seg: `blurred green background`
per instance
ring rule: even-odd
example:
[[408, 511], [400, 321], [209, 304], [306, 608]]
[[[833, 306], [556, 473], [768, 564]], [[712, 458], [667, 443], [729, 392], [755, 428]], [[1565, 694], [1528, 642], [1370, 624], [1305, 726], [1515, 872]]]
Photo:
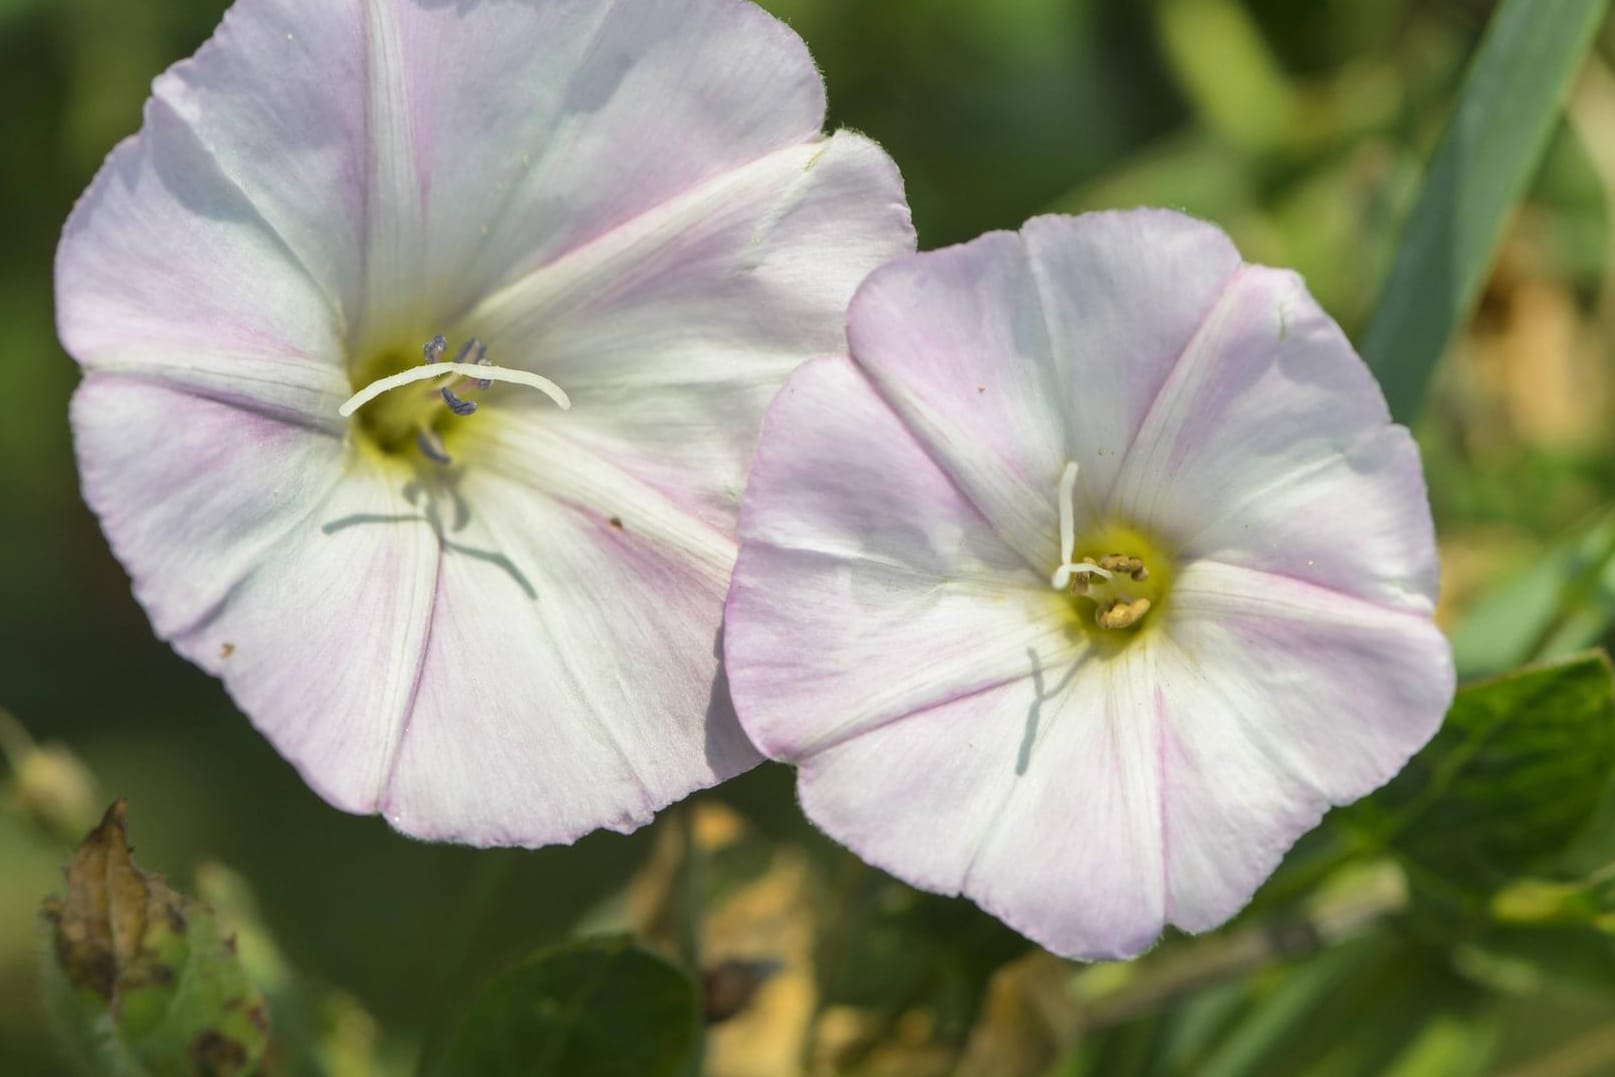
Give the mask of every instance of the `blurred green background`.
[[[105, 797], [126, 796], [140, 863], [191, 889], [199, 865], [220, 861], [246, 878], [269, 933], [308, 982], [350, 993], [326, 1008], [345, 1015], [352, 1073], [401, 1072], [434, 1019], [480, 975], [584, 922], [649, 923], [647, 867], [668, 849], [664, 824], [628, 838], [597, 834], [568, 849], [483, 853], [411, 843], [377, 821], [340, 815], [313, 796], [211, 682], [155, 640], [78, 494], [65, 407], [78, 375], [53, 335], [51, 261], [60, 223], [110, 147], [135, 130], [150, 78], [193, 51], [218, 22], [224, 0], [0, 0], [0, 213], [9, 256], [0, 263], [0, 365], [12, 389], [0, 432], [0, 701], [41, 741], [60, 741], [88, 765]], [[1151, 204], [1179, 206], [1229, 228], [1250, 260], [1294, 266], [1351, 334], [1365, 324], [1418, 179], [1493, 5], [1481, 0], [768, 0], [807, 39], [829, 83], [833, 120], [878, 138], [903, 167], [923, 248], [941, 246], [1048, 211]], [[1210, 1054], [1189, 1019], [1222, 1029], [1288, 950], [1193, 994], [1192, 1015], [1176, 997], [1122, 1017], [1079, 1049], [1002, 965], [1041, 974], [1017, 938], [963, 904], [919, 897], [848, 861], [801, 823], [786, 770], [769, 766], [703, 798], [716, 879], [772, 887], [715, 930], [745, 933], [759, 915], [811, 965], [807, 1003], [774, 1002], [758, 1039], [797, 1043], [822, 1072], [1243, 1072], [1567, 1075], [1615, 1073], [1615, 961], [1511, 978], [1432, 949], [1332, 950], [1313, 978], [1323, 1012], [1306, 1011], [1303, 986], [1285, 987], [1296, 1013], [1263, 1016], [1271, 1052]], [[1610, 195], [1615, 181], [1615, 38], [1606, 27], [1491, 275], [1478, 312], [1443, 364], [1419, 427], [1446, 561], [1442, 614], [1470, 675], [1605, 640], [1615, 604], [1607, 567], [1615, 538]], [[37, 999], [38, 902], [57, 887], [70, 844], [29, 819], [14, 794], [0, 813], [0, 1075], [63, 1073]], [[721, 1044], [715, 1070], [764, 1073], [765, 1055]], [[1391, 1043], [1384, 1058], [1336, 1048], [1347, 1034]]]

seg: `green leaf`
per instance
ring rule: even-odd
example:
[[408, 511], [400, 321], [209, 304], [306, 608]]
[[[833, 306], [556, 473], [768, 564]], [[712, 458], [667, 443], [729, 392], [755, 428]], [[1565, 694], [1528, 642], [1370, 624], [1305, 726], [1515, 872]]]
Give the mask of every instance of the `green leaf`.
[[1429, 165], [1420, 197], [1407, 223], [1377, 309], [1363, 339], [1362, 354], [1381, 381], [1395, 418], [1406, 423], [1418, 415], [1431, 374], [1452, 335], [1474, 306], [1504, 228], [1539, 163], [1561, 113], [1569, 87], [1605, 10], [1605, 0], [1505, 0], [1495, 15], [1468, 74], [1458, 102]]
[[580, 1074], [616, 1077], [681, 1077], [695, 1068], [701, 1033], [700, 1003], [696, 985], [682, 971], [624, 937], [586, 940], [549, 950], [492, 979], [471, 1003], [454, 1028], [421, 1067], [422, 1074], [437, 1077], [477, 1074], [481, 1077], [569, 1077]]
[[1350, 813], [1351, 821], [1390, 842], [1418, 876], [1426, 875], [1465, 894], [1485, 894], [1523, 871], [1550, 869], [1552, 858], [1568, 849], [1587, 827], [1603, 799], [1615, 767], [1615, 685], [1607, 656], [1591, 653], [1471, 685], [1460, 691], [1440, 733], [1394, 781]]
[[1486, 591], [1472, 606], [1451, 634], [1459, 677], [1465, 678], [1495, 674], [1536, 658], [1558, 658], [1596, 643], [1615, 623], [1615, 513], [1601, 513], [1592, 523], [1534, 557]]

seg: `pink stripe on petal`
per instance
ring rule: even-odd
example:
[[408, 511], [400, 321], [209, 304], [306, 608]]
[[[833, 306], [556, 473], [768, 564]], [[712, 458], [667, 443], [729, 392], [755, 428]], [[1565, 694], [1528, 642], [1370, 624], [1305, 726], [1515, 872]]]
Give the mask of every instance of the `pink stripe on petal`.
[[132, 571], [136, 594], [158, 630], [180, 653], [222, 680], [239, 706], [324, 797], [348, 811], [372, 812], [399, 729], [408, 713], [432, 606], [438, 558], [437, 538], [396, 474], [372, 471], [335, 439], [158, 386], [93, 374], [75, 396], [73, 417], [85, 493], [120, 560]]

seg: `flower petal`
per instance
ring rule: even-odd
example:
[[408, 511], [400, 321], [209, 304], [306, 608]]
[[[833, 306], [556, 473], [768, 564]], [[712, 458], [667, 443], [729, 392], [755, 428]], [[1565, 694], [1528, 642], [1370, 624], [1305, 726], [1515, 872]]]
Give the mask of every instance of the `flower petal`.
[[1143, 210], [1033, 219], [1020, 234], [993, 233], [962, 246], [906, 259], [879, 270], [859, 292], [848, 319], [854, 356], [971, 498], [1030, 562], [1047, 571], [1059, 562], [1054, 492], [1066, 461], [1080, 460], [1078, 529], [1107, 501], [1114, 477], [1157, 390], [1239, 264], [1238, 255], [1220, 230], [1172, 212]]
[[799, 790], [804, 810], [825, 830], [867, 860], [920, 887], [944, 893], [962, 893], [1040, 944], [1062, 955], [1091, 959], [1130, 956], [1149, 946], [1161, 929], [1163, 904], [1156, 766], [1151, 724], [1128, 708], [1136, 699], [1106, 693], [1115, 680], [1144, 689], [1127, 665], [1091, 659], [1078, 669], [1053, 667], [982, 693], [949, 701], [912, 720], [888, 724], [800, 761]]
[[[798, 762], [802, 803], [814, 820], [865, 858], [922, 887], [965, 894], [1053, 951], [1084, 958], [1132, 956], [1170, 923], [1200, 931], [1230, 918], [1327, 807], [1360, 797], [1392, 776], [1437, 728], [1454, 691], [1451, 651], [1429, 618], [1435, 553], [1415, 454], [1349, 350], [1291, 276], [1242, 265], [1222, 234], [1173, 214], [1151, 212], [1032, 222], [1022, 234], [904, 260], [878, 272], [854, 300], [851, 339], [856, 361], [888, 408], [874, 408], [843, 362], [812, 363], [789, 381], [765, 424], [741, 525], [742, 548], [728, 607], [726, 652], [740, 718], [765, 752]], [[1058, 632], [1083, 640], [1072, 602], [1045, 589], [1046, 549], [1057, 531], [1055, 479], [1066, 456], [1079, 465], [1085, 521], [1137, 526], [1179, 557], [1140, 631], [1109, 646], [1049, 645]], [[1027, 294], [1042, 295], [1043, 358]], [[1323, 551], [1329, 529], [1354, 553]]]
[[1356, 800], [1388, 781], [1435, 732], [1453, 697], [1455, 682], [1450, 647], [1428, 616], [1389, 609], [1306, 582], [1245, 568], [1200, 561], [1185, 568], [1174, 588], [1170, 619], [1155, 651], [1162, 697], [1165, 838], [1169, 919], [1187, 930], [1203, 930], [1221, 923], [1244, 905], [1298, 837], [1317, 823], [1327, 808]]
[[438, 541], [422, 515], [387, 475], [378, 473], [337, 439], [155, 384], [97, 372], [85, 381], [74, 398], [73, 420], [84, 491], [159, 634], [194, 663], [223, 680], [235, 701], [320, 794], [347, 811], [373, 811], [400, 726], [409, 711], [432, 601], [438, 561]]
[[799, 759], [834, 743], [1009, 681], [1027, 678], [1035, 663], [1058, 664], [1078, 646], [1052, 612], [1061, 602], [1003, 543], [847, 359], [822, 359], [805, 365], [787, 383], [769, 413], [741, 528], [743, 550], [730, 591], [726, 653], [732, 690], [752, 740], [774, 758]]
[[[242, 0], [230, 8], [216, 33], [191, 59], [176, 65], [155, 81], [146, 126], [135, 142], [168, 177], [182, 175], [191, 161], [181, 157], [178, 130], [190, 141], [189, 158], [207, 160], [220, 185], [236, 193], [234, 213], [249, 216], [269, 231], [327, 299], [344, 335], [355, 326], [363, 306], [367, 232], [372, 228], [370, 190], [376, 165], [397, 148], [381, 141], [390, 124], [370, 121], [374, 95], [368, 89], [372, 73], [385, 67], [372, 62], [375, 13], [392, 6], [390, 0]], [[213, 216], [214, 201], [185, 203], [193, 215]], [[169, 117], [177, 132], [166, 132], [153, 125], [158, 117]], [[204, 251], [192, 250], [183, 261], [205, 266]], [[171, 298], [154, 308], [173, 320]], [[147, 257], [126, 268], [143, 270], [151, 263]]]
[[1055, 953], [1088, 960], [1132, 957], [1152, 945], [1165, 919], [1163, 767], [1155, 674], [1148, 649], [1134, 647], [1112, 656], [1094, 658], [1077, 666], [1046, 671], [1032, 699], [1004, 700], [998, 722], [1024, 721], [1027, 727], [1015, 782], [1004, 791], [991, 825], [981, 840], [960, 890], [1009, 924]]
[[1121, 467], [1155, 397], [1242, 264], [1226, 233], [1212, 225], [1169, 210], [1140, 209], [1033, 218], [1022, 231], [1048, 326], [1051, 347], [1063, 372], [1061, 402], [1071, 434], [1069, 458], [1083, 463], [1082, 483], [1094, 506], [1107, 505]]
[[807, 356], [844, 351], [844, 310], [856, 286], [876, 265], [912, 249], [913, 237], [899, 175], [884, 151], [860, 136], [842, 134], [782, 150], [686, 193], [491, 296], [465, 318], [463, 333], [480, 336], [505, 363], [537, 368], [568, 391], [574, 406], [564, 417], [547, 412], [534, 420], [567, 431], [581, 448], [651, 482], [711, 525], [731, 530], [763, 410], [787, 374]]
[[[388, 777], [383, 813], [396, 828], [416, 836], [485, 845], [539, 845], [569, 841], [600, 827], [631, 831], [669, 802], [746, 770], [760, 760], [736, 723], [716, 661], [722, 598], [734, 547], [726, 535], [696, 525], [642, 484], [571, 452], [563, 441], [524, 437], [523, 475], [514, 479], [473, 461], [453, 488], [440, 494], [444, 552], [433, 625], [421, 665], [417, 696]], [[564, 499], [529, 485], [551, 479]]]
[[1169, 538], [1186, 560], [1203, 557], [1266, 568], [1395, 607], [1423, 612], [1433, 609], [1438, 577], [1433, 528], [1416, 448], [1404, 429], [1390, 426], [1384, 396], [1337, 326], [1317, 305], [1294, 273], [1253, 266], [1244, 268], [1164, 386], [1140, 432], [1117, 485], [1116, 512]]
[[1115, 678], [1131, 692], [1144, 691], [1126, 664], [1083, 661], [1082, 635], [1070, 624], [1068, 606], [1008, 548], [855, 367], [841, 358], [808, 363], [791, 378], [769, 413], [742, 522], [742, 553], [731, 585], [725, 646], [732, 690], [747, 731], [765, 753], [798, 763], [801, 800], [811, 819], [866, 859], [922, 887], [970, 896], [1046, 945], [1089, 956], [1139, 950], [1159, 933], [1162, 903], [1153, 734], [1109, 688]]
[[342, 367], [341, 322], [321, 279], [315, 278], [165, 103], [150, 102], [143, 134], [117, 147], [65, 226], [56, 268], [59, 331], [65, 346], [86, 368], [135, 374], [253, 410], [332, 430], [341, 429], [334, 411], [349, 389]]
[[[417, 98], [422, 42], [430, 42], [413, 0], [237, 0], [214, 37], [190, 60], [177, 65], [154, 83], [153, 107], [174, 115], [254, 211], [321, 286], [339, 314], [347, 344], [365, 350], [432, 335], [421, 320], [430, 277], [425, 216], [431, 174], [420, 145], [421, 105]], [[169, 149], [155, 144], [150, 151], [162, 160]], [[445, 7], [438, 18], [458, 18]]]
[[1029, 564], [1050, 572], [1059, 561], [1058, 530], [1053, 493], [1067, 458], [1068, 435], [1060, 404], [1065, 395], [1057, 365], [1051, 356], [1036, 287], [1020, 236], [994, 232], [961, 246], [900, 260], [875, 272], [859, 291], [849, 312], [848, 337], [853, 356], [934, 458], [1004, 538]]
[[738, 0], [592, 0], [542, 3], [405, 4], [413, 121], [422, 167], [429, 172], [428, 246], [464, 299], [479, 298], [605, 239], [613, 231], [775, 152], [818, 138], [824, 115], [823, 83], [800, 37], [756, 5]]

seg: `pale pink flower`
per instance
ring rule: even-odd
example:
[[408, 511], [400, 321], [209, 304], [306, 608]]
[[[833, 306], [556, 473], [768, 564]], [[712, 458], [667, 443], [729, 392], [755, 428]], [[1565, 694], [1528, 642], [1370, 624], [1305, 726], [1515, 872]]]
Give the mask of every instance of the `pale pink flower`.
[[1292, 273], [1244, 264], [1223, 232], [1172, 212], [1145, 210], [1032, 220], [1023, 230], [901, 260], [874, 273], [850, 309], [851, 357], [817, 360], [793, 375], [767, 417], [741, 521], [742, 546], [725, 622], [728, 671], [743, 725], [766, 754], [797, 764], [800, 799], [810, 818], [867, 860], [926, 890], [965, 895], [1054, 952], [1083, 958], [1124, 957], [1146, 949], [1168, 923], [1196, 932], [1227, 921], [1328, 807], [1356, 799], [1389, 779], [1436, 730], [1455, 688], [1449, 647], [1431, 621], [1438, 562], [1417, 451], [1346, 339]]
[[[408, 834], [482, 844], [563, 842], [600, 826], [630, 830], [671, 800], [748, 768], [757, 758], [735, 722], [719, 672], [718, 637], [738, 500], [762, 409], [790, 370], [809, 356], [842, 351], [844, 305], [869, 269], [913, 247], [899, 176], [888, 157], [858, 135], [822, 136], [823, 86], [802, 42], [780, 22], [740, 0], [239, 0], [207, 46], [158, 80], [140, 134], [117, 148], [67, 224], [56, 267], [61, 339], [86, 372], [72, 410], [84, 490], [160, 636], [213, 675], [316, 790], [344, 810], [381, 813]], [[338, 415], [349, 395], [394, 373], [414, 381]]]

